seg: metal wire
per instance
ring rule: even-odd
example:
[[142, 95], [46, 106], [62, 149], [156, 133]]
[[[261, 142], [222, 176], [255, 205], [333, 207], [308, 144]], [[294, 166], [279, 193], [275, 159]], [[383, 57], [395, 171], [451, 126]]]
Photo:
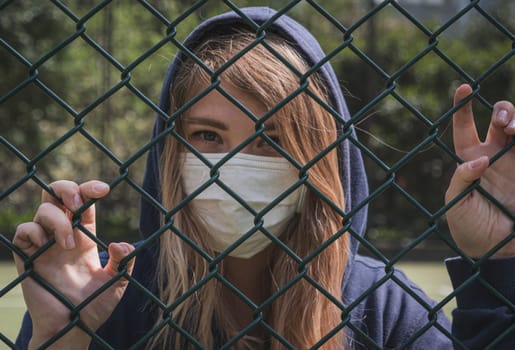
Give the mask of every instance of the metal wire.
[[[171, 43], [203, 67], [202, 62], [186, 49], [177, 36], [177, 30], [191, 14], [206, 5], [207, 1], [198, 1], [175, 18], [168, 18], [149, 2], [140, 0], [141, 11], [146, 11], [162, 24], [163, 37], [126, 66], [88, 33], [87, 25], [96, 15], [105, 10], [112, 1], [101, 1], [81, 17], [62, 1], [52, 0], [52, 4], [74, 24], [76, 29], [38, 58], [31, 60], [18, 51], [7, 41], [0, 37], [0, 48], [26, 70], [26, 77], [0, 96], [0, 104], [10, 101], [28, 86], [35, 86], [50, 99], [65, 110], [73, 121], [73, 126], [34, 157], [24, 153], [19, 145], [0, 135], [0, 148], [25, 165], [25, 173], [0, 191], [0, 201], [8, 199], [19, 188], [31, 181], [53, 195], [52, 189], [38, 174], [38, 165], [68, 140], [80, 135], [119, 169], [119, 175], [110, 182], [111, 189], [126, 183], [166, 217], [163, 226], [143, 241], [130, 256], [123, 260], [118, 274], [79, 305], [75, 305], [33, 270], [33, 261], [56, 242], [48, 242], [32, 256], [27, 256], [8, 239], [6, 234], [0, 234], [0, 244], [24, 259], [26, 272], [0, 288], [0, 299], [27, 278], [33, 279], [70, 309], [72, 315], [69, 325], [49, 340], [43, 347], [51, 344], [73, 327], [78, 326], [91, 335], [102, 348], [109, 349], [113, 348], [80, 321], [79, 311], [120, 278], [126, 278], [163, 312], [163, 321], [132, 347], [141, 348], [161, 327], [171, 327], [198, 347], [202, 347], [198, 340], [174, 322], [172, 315], [177, 306], [211, 280], [216, 279], [254, 310], [254, 321], [222, 347], [229, 348], [256, 326], [263, 327], [287, 348], [294, 348], [263, 319], [263, 310], [299, 281], [307, 282], [331, 300], [342, 312], [341, 324], [321, 339], [313, 348], [323, 347], [324, 343], [342, 328], [348, 327], [368, 343], [368, 348], [382, 348], [350, 320], [350, 313], [369, 294], [389, 281], [393, 281], [427, 310], [428, 318], [426, 326], [413, 335], [401, 348], [406, 349], [430, 327], [437, 327], [460, 347], [466, 348], [437, 322], [436, 314], [460, 291], [478, 281], [500, 300], [511, 308], [515, 306], [480, 277], [482, 263], [515, 236], [515, 232], [491, 250], [483, 259], [472, 261], [449, 239], [439, 234], [439, 221], [451, 206], [472, 190], [478, 190], [513, 220], [514, 215], [476, 182], [458, 198], [436, 211], [431, 211], [397, 183], [396, 173], [423, 149], [432, 144], [457, 161], [462, 161], [441, 139], [440, 127], [447, 122], [459, 105], [436, 118], [430, 118], [416, 108], [399, 92], [398, 81], [407, 71], [429, 55], [434, 54], [475, 89], [467, 100], [474, 98], [491, 108], [490, 104], [480, 93], [480, 84], [497, 71], [515, 54], [515, 36], [509, 29], [486, 11], [479, 0], [473, 1], [435, 30], [431, 30], [413, 15], [398, 1], [393, 0], [380, 2], [349, 27], [344, 26], [336, 17], [313, 0], [304, 1], [311, 11], [324, 17], [341, 35], [341, 42], [303, 75], [277, 52], [271, 52], [300, 77], [301, 85], [285, 99], [259, 119], [220, 87], [219, 75], [255, 45], [263, 45], [273, 51], [264, 40], [267, 28], [281, 15], [286, 14], [301, 1], [291, 1], [277, 12], [275, 17], [260, 25], [245, 19], [256, 32], [256, 41], [214, 72], [203, 66], [212, 78], [212, 86], [173, 115], [162, 110], [132, 82], [132, 72], [162, 47]], [[167, 210], [128, 175], [135, 162], [145, 157], [150, 148], [169, 135], [173, 135], [189, 149], [200, 156], [175, 130], [174, 119], [210, 91], [215, 89], [223, 94], [256, 123], [256, 132], [228, 155], [219, 165], [212, 168], [211, 179], [171, 210]], [[337, 141], [302, 167], [264, 134], [264, 122], [283, 106], [301, 93], [307, 93], [341, 122], [336, 112], [308, 89], [307, 78], [324, 64], [343, 51], [351, 52], [378, 75], [385, 86], [378, 95], [359, 110], [343, 126], [344, 131]], [[153, 243], [169, 229], [196, 250], [211, 265], [211, 271], [186, 293], [169, 306], [127, 273], [125, 264], [128, 260]], [[213, 183], [223, 187], [233, 198], [255, 215], [255, 226], [225, 252], [213, 259], [174, 225], [174, 216], [189, 200]], [[258, 213], [219, 179], [218, 167], [256, 138], [264, 138], [291, 163], [299, 169], [299, 181], [263, 210]], [[346, 218], [340, 230], [330, 239], [304, 259], [298, 256], [277, 238], [262, 227], [262, 218], [273, 206], [303, 184], [308, 186], [320, 197]], [[258, 230], [262, 230], [298, 264], [298, 275], [282, 287], [260, 306], [255, 304], [220, 273], [220, 262], [243, 241]], [[434, 306], [428, 305], [397, 276], [395, 264], [430, 237], [436, 235], [458, 254], [473, 264], [476, 274]], [[321, 192], [309, 183], [308, 170], [342, 142], [350, 142], [358, 148], [385, 173], [385, 180], [367, 198], [350, 212], [345, 213]], [[86, 128], [88, 116], [123, 88], [128, 89], [149, 108], [166, 122], [166, 129], [123, 161]], [[384, 277], [363, 293], [361, 297], [346, 305], [326, 291], [308, 272], [308, 264], [344, 233], [351, 235], [376, 258], [386, 264]], [[40, 69], [61, 52], [77, 41], [87, 44], [121, 75], [119, 81], [78, 112], [41, 78]], [[387, 190], [394, 190], [426, 217], [429, 226], [392, 258], [388, 258], [370, 242], [351, 229], [352, 216]], [[427, 136], [395, 163], [389, 166], [353, 135], [350, 128], [364, 118], [370, 110], [389, 97], [394, 98], [427, 128]], [[499, 30], [513, 45], [505, 54], [477, 77], [473, 77], [439, 47], [439, 39], [451, 26], [471, 11], [476, 11]], [[387, 7], [392, 7], [419, 30], [426, 38], [427, 46], [390, 74], [355, 43], [355, 32]], [[75, 213], [71, 226], [84, 232], [105, 251], [107, 244], [87, 231], [80, 221], [80, 214], [95, 202], [91, 200]], [[15, 350], [14, 340], [4, 335], [0, 328], [0, 343]], [[513, 147], [514, 140], [492, 159], [493, 162]], [[234, 2], [224, 1], [226, 5], [244, 17]], [[0, 6], [1, 11], [10, 7], [16, 1], [4, 1]], [[503, 340], [501, 336], [488, 348], [495, 348], [496, 343]], [[507, 336], [513, 330], [514, 326], [503, 333]]]

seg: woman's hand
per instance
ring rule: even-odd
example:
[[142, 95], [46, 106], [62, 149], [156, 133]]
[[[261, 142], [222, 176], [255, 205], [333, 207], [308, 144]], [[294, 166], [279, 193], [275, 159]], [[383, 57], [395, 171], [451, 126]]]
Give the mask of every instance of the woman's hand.
[[[80, 304], [117, 274], [120, 261], [135, 249], [127, 243], [112, 243], [109, 247], [109, 260], [106, 266], [102, 267], [99, 259], [97, 245], [79, 229], [72, 229], [69, 213], [78, 209], [88, 200], [104, 197], [109, 191], [109, 185], [98, 181], [92, 181], [79, 185], [69, 181], [59, 181], [51, 184], [51, 188], [62, 201], [64, 205], [44, 190], [41, 203], [32, 222], [19, 225], [14, 236], [13, 243], [29, 256], [33, 254], [51, 239], [55, 238], [56, 243], [36, 258], [33, 265], [35, 273], [51, 285], [76, 306]], [[32, 278], [25, 278], [22, 283], [24, 297], [33, 322], [33, 334], [29, 348], [36, 348], [69, 324], [72, 311]], [[128, 283], [126, 279], [118, 279], [114, 284], [94, 299], [80, 311], [80, 320], [94, 331], [104, 323], [120, 300]], [[90, 341], [89, 336], [76, 326], [54, 344], [52, 348], [72, 348], [76, 349], [87, 348]], [[81, 224], [91, 233], [95, 234], [95, 207], [90, 205], [81, 215]], [[25, 269], [23, 258], [14, 253], [14, 258], [18, 272], [23, 273]], [[127, 265], [128, 273], [132, 272], [134, 259]]]
[[[489, 166], [489, 159], [496, 154], [512, 141], [515, 134], [515, 110], [512, 104], [506, 101], [502, 101], [495, 104], [488, 132], [484, 142], [480, 142], [474, 120], [471, 101], [455, 112], [453, 120], [453, 135], [456, 154], [466, 162], [458, 166], [452, 178], [445, 197], [447, 203], [459, 195], [471, 184], [480, 177], [480, 186], [498, 200], [512, 215], [515, 211], [515, 146], [510, 149], [498, 159]], [[458, 246], [470, 257], [479, 258], [514, 231], [514, 221], [484, 196], [475, 190], [468, 194], [448, 210], [447, 219], [451, 233]], [[492, 256], [500, 258], [515, 256], [515, 240], [511, 240]], [[473, 90], [467, 85], [462, 85], [456, 91], [454, 100], [455, 104], [467, 97]]]

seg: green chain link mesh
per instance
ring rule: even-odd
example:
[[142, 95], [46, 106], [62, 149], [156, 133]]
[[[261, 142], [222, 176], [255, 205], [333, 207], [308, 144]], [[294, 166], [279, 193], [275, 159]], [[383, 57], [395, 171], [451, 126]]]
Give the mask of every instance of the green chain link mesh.
[[[125, 260], [121, 265], [118, 275], [79, 305], [72, 304], [33, 270], [34, 260], [56, 241], [49, 242], [31, 257], [27, 256], [11, 243], [12, 232], [0, 233], [0, 246], [24, 258], [26, 270], [21, 276], [0, 284], [0, 300], [17, 287], [24, 278], [33, 278], [71, 310], [70, 324], [46, 344], [49, 345], [72, 327], [79, 326], [107, 349], [112, 348], [83, 324], [78, 315], [85, 306], [118, 279], [124, 277], [136, 286], [165, 313], [162, 322], [132, 348], [140, 348], [162, 327], [171, 326], [201, 348], [200, 344], [170, 317], [175, 307], [212, 279], [217, 279], [254, 309], [255, 319], [223, 348], [229, 348], [258, 323], [288, 348], [292, 346], [263, 320], [262, 311], [289, 288], [302, 279], [309, 282], [342, 309], [342, 323], [333, 333], [346, 326], [367, 339], [367, 335], [349, 321], [349, 312], [372, 292], [391, 279], [426, 308], [429, 315], [426, 327], [418, 331], [402, 348], [408, 348], [428, 327], [436, 327], [456, 341], [450, 333], [437, 323], [436, 313], [449, 303], [459, 291], [478, 279], [510, 307], [515, 307], [479, 276], [481, 263], [513, 237], [514, 233], [478, 261], [472, 261], [443, 233], [439, 224], [449, 207], [462, 197], [435, 210], [428, 208], [401, 185], [396, 173], [428, 147], [435, 147], [456, 162], [461, 161], [444, 139], [444, 133], [455, 108], [448, 109], [436, 117], [426, 115], [403, 94], [399, 82], [422, 61], [429, 59], [443, 61], [457, 79], [470, 83], [474, 90], [470, 97], [487, 109], [492, 109], [491, 101], [482, 94], [480, 85], [509, 63], [515, 52], [515, 36], [504, 23], [494, 17], [479, 0], [467, 2], [433, 31], [408, 11], [401, 1], [371, 1], [368, 10], [349, 26], [345, 26], [323, 5], [314, 1], [282, 1], [276, 17], [294, 12], [298, 7], [324, 19], [340, 37], [337, 45], [326, 51], [328, 56], [303, 75], [297, 72], [302, 82], [322, 65], [342, 54], [352, 55], [374, 75], [380, 86], [376, 95], [353, 112], [351, 120], [344, 126], [344, 132], [334, 144], [304, 167], [298, 166], [301, 174], [307, 174], [308, 169], [340, 142], [348, 140], [361, 149], [368, 162], [384, 175], [381, 181], [373, 188], [367, 200], [345, 215], [347, 219], [332, 239], [336, 239], [347, 232], [354, 236], [368, 253], [386, 264], [385, 276], [349, 305], [344, 305], [327, 292], [307, 274], [307, 264], [334, 241], [327, 241], [303, 260], [271, 234], [266, 234], [298, 263], [299, 272], [296, 278], [285, 285], [261, 305], [256, 305], [219, 273], [219, 262], [243, 240], [261, 227], [263, 214], [297, 187], [306, 183], [307, 175], [262, 212], [256, 214], [256, 226], [226, 252], [213, 259], [194, 245], [174, 224], [174, 214], [182, 208], [189, 197], [169, 212], [142, 189], [133, 174], [151, 147], [167, 135], [172, 135], [185, 142], [175, 131], [173, 122], [176, 115], [169, 116], [157, 106], [154, 98], [136, 84], [133, 77], [143, 63], [159, 55], [162, 49], [171, 45], [177, 50], [183, 49], [180, 33], [192, 30], [187, 21], [213, 2], [197, 1], [188, 6], [176, 6], [182, 10], [176, 16], [166, 15], [151, 1], [137, 1], [137, 10], [152, 18], [156, 26], [160, 27], [161, 37], [136, 57], [119, 59], [107, 43], [88, 33], [88, 27], [102, 11], [107, 11], [114, 1], [90, 2], [89, 10], [79, 14], [65, 1], [53, 0], [44, 5], [62, 13], [60, 19], [72, 25], [67, 33], [47, 33], [57, 38], [46, 52], [29, 58], [8, 41], [6, 33], [0, 32], [1, 57], [9, 57], [9, 62], [15, 62], [13, 69], [24, 71], [24, 78], [17, 81], [2, 81], [0, 106], [7, 104], [25, 89], [35, 88], [59, 108], [59, 114], [65, 113], [74, 123], [49, 144], [34, 154], [24, 151], [25, 145], [18, 143], [15, 135], [1, 131], [0, 141], [1, 163], [6, 159], [25, 170], [14, 181], [8, 176], [1, 175], [0, 191], [0, 201], [7, 201], [27, 184], [36, 184], [39, 188], [52, 193], [47, 177], [40, 174], [51, 154], [78, 137], [88, 142], [95, 152], [100, 152], [118, 172], [109, 183], [113, 191], [120, 186], [147, 198], [165, 217], [164, 226], [144, 241], [129, 258], [170, 230], [192, 245], [210, 263], [211, 271], [197, 285], [171, 305], [167, 305], [126, 273]], [[428, 305], [395, 275], [395, 266], [414, 249], [435, 235], [445, 247], [474, 264], [478, 272], [459, 288], [450, 293], [435, 306]], [[374, 243], [352, 231], [350, 224], [354, 213], [392, 190], [415, 208], [428, 225], [391, 257], [387, 257]], [[151, 116], [157, 114], [167, 122], [167, 127], [160, 135], [122, 157], [88, 128], [89, 122], [107, 101], [114, 100], [121, 91], [129, 91], [132, 99], [138, 99]], [[424, 126], [425, 134], [413, 147], [394, 162], [386, 162], [367, 144], [352, 136], [349, 127], [365, 121], [373, 109], [391, 98]], [[63, 51], [73, 49], [79, 42], [101, 57], [107, 70], [113, 70], [120, 77], [78, 110], [60, 90], [46, 83], [45, 66], [55, 65]], [[459, 21], [472, 12], [478, 14], [510, 44], [501, 56], [479, 73], [470, 73], [452, 58], [440, 44], [440, 38]], [[381, 13], [393, 10], [418, 31], [422, 47], [418, 53], [406, 59], [400, 67], [386, 69], [366, 50], [355, 41], [355, 36]], [[271, 109], [263, 119], [255, 119], [257, 131], [230, 154], [235, 153], [258, 137], [265, 137], [263, 124], [276, 110], [300, 93], [310, 93], [306, 84], [302, 84], [285, 101]], [[96, 201], [91, 200], [73, 215], [72, 222], [98, 244], [100, 250], [106, 250], [108, 242], [91, 233], [81, 224], [80, 214]], [[253, 211], [243, 200], [218, 180], [216, 169], [212, 169], [213, 177], [203, 188], [214, 182], [223, 187], [244, 206]], [[513, 219], [513, 214], [476, 183], [469, 190], [477, 189]], [[0, 5], [0, 20], [12, 8], [20, 5], [20, 1], [2, 1]], [[0, 346], [15, 349], [14, 340], [5, 334], [0, 323]], [[257, 34], [255, 45], [261, 44], [270, 21], [255, 29]], [[240, 6], [237, 1], [218, 1], [237, 13]], [[226, 66], [213, 73], [213, 90], [219, 85], [218, 75]], [[492, 161], [513, 147], [514, 141], [504, 148]], [[1, 115], [1, 119], [24, 118], [28, 116]], [[323, 345], [333, 332], [321, 339], [315, 348]], [[381, 349], [370, 338], [369, 349]], [[230, 65], [241, 56], [242, 52], [225, 65]], [[496, 343], [492, 343], [488, 348], [495, 349]], [[323, 197], [317, 188], [311, 188]], [[236, 104], [240, 103], [226, 94]], [[291, 162], [296, 162], [283, 152]], [[283, 62], [295, 71], [288, 62]]]

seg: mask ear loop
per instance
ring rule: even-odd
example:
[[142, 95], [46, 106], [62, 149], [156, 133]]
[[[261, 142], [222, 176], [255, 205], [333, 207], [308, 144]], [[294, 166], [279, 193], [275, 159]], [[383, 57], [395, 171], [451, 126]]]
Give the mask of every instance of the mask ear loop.
[[304, 206], [304, 204], [306, 193], [307, 190], [305, 185], [303, 185], [296, 191], [299, 191], [299, 196], [295, 212], [300, 214]]

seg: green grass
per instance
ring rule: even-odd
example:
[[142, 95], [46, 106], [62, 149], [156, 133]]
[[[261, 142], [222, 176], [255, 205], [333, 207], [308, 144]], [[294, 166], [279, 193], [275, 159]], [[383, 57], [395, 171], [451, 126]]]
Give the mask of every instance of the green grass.
[[[400, 268], [432, 298], [439, 301], [446, 297], [452, 291], [450, 282], [443, 262], [430, 263], [411, 262], [395, 265]], [[0, 297], [0, 332], [14, 342], [15, 338], [20, 327], [22, 317], [25, 310], [25, 306], [20, 286], [19, 285]], [[16, 278], [16, 271], [13, 263], [0, 262], [0, 293], [5, 293], [4, 289], [12, 280]], [[444, 310], [448, 316], [455, 305], [454, 300], [445, 306]], [[8, 349], [7, 345], [0, 341], [0, 349]]]
[[[2, 295], [0, 298], [0, 332], [14, 343], [15, 339], [21, 324], [22, 317], [25, 310], [25, 306], [22, 294], [21, 287], [18, 285], [6, 293], [6, 287], [17, 275], [14, 264], [5, 262], [0, 262], [0, 295]], [[0, 349], [8, 349], [7, 345], [0, 341]]]
[[[404, 271], [409, 278], [424, 290], [429, 297], [438, 302], [447, 297], [453, 290], [444, 262], [408, 262], [396, 264], [396, 266]], [[449, 318], [451, 318], [451, 312], [456, 306], [455, 299], [452, 299], [443, 307], [444, 311]]]

